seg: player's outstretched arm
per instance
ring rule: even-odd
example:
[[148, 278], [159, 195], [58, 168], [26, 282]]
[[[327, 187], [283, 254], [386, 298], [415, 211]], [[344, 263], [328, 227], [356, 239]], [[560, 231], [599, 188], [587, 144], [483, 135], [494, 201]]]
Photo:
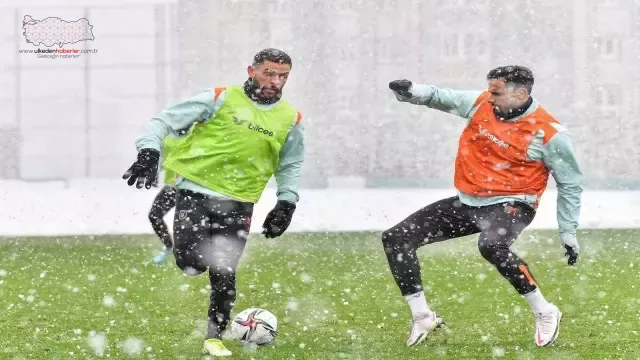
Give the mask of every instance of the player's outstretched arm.
[[263, 225], [263, 234], [268, 238], [273, 238], [281, 235], [289, 226], [296, 208], [296, 204], [299, 199], [298, 188], [304, 160], [304, 124], [300, 121], [302, 116], [298, 114], [294, 124], [288, 135], [284, 145], [280, 152], [280, 157], [278, 165], [274, 175], [277, 185], [277, 203], [273, 210], [267, 215]]
[[557, 219], [559, 227], [560, 239], [566, 251], [565, 255], [569, 257], [568, 264], [572, 265], [576, 263], [580, 249], [577, 241], [576, 230], [578, 226], [581, 207], [581, 197], [583, 190], [582, 182], [583, 180], [583, 175], [578, 163], [574, 152], [570, 135], [564, 128], [558, 126], [559, 132], [550, 139], [544, 147], [543, 154], [543, 160], [545, 164], [550, 171], [556, 182], [558, 195], [557, 200]]
[[477, 98], [482, 94], [482, 91], [465, 91], [441, 88], [431, 85], [416, 84], [409, 80], [404, 79], [402, 80], [395, 80], [389, 83], [389, 87], [393, 92], [397, 100], [403, 102], [408, 102], [417, 105], [423, 105], [431, 108], [450, 113], [466, 118], [470, 116]]
[[195, 122], [206, 121], [211, 118], [222, 103], [224, 95], [208, 89], [193, 97], [168, 107], [153, 117], [147, 125], [143, 135], [135, 141], [138, 152], [137, 159], [122, 177], [127, 180], [128, 185], [132, 186], [135, 182], [137, 188], [150, 188], [157, 179], [158, 164], [161, 154], [164, 138], [170, 134], [178, 134], [190, 128]]
[[215, 98], [214, 89], [207, 89], [188, 99], [170, 106], [164, 109], [150, 120], [146, 127], [143, 135], [136, 140], [136, 148], [139, 150], [143, 148], [151, 148], [160, 151], [162, 150], [163, 139], [170, 134], [178, 134], [188, 129], [195, 123], [201, 121], [208, 121], [215, 113], [223, 101], [224, 93]]

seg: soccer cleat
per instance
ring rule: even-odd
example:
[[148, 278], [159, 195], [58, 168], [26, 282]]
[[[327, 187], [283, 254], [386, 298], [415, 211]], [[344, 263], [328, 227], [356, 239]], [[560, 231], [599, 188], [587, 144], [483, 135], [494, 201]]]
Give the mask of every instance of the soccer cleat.
[[154, 264], [161, 264], [165, 262], [168, 257], [172, 254], [172, 249], [168, 248], [166, 248], [163, 250], [155, 256], [153, 260]]
[[556, 305], [550, 304], [546, 311], [535, 313], [536, 326], [535, 341], [537, 346], [547, 346], [553, 344], [558, 336], [560, 323], [562, 314]]
[[213, 338], [205, 340], [204, 345], [204, 352], [212, 356], [217, 357], [221, 357], [232, 356], [232, 351], [228, 350], [220, 339]]
[[445, 324], [443, 318], [433, 312], [421, 314], [413, 318], [411, 329], [409, 337], [407, 341], [407, 346], [412, 346], [416, 345], [425, 340], [429, 333], [434, 330], [441, 327]]

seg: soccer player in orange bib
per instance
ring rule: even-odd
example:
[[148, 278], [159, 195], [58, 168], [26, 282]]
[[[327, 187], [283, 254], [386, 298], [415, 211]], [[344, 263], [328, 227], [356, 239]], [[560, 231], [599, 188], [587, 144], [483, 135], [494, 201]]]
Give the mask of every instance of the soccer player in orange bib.
[[570, 136], [564, 127], [531, 96], [534, 78], [530, 69], [520, 66], [504, 66], [492, 70], [487, 74], [488, 86], [487, 91], [460, 91], [413, 83], [408, 80], [393, 80], [389, 85], [398, 100], [456, 114], [468, 120], [460, 137], [455, 166], [454, 184], [457, 190], [457, 196], [441, 200], [422, 208], [382, 234], [382, 241], [392, 275], [411, 309], [413, 320], [407, 345], [411, 346], [422, 342], [430, 332], [443, 324], [442, 318], [429, 308], [424, 294], [419, 263], [416, 251], [421, 246], [473, 234], [479, 233], [478, 247], [481, 255], [494, 266], [529, 303], [534, 313], [536, 326], [534, 339], [537, 346], [550, 345], [557, 339], [562, 314], [558, 307], [544, 298], [526, 262], [515, 254], [510, 247], [519, 235], [534, 219], [539, 201], [546, 188], [549, 175], [553, 175], [557, 185], [557, 216], [560, 240], [565, 249], [569, 265], [575, 264], [579, 251], [576, 234], [581, 203], [582, 175], [573, 150]]

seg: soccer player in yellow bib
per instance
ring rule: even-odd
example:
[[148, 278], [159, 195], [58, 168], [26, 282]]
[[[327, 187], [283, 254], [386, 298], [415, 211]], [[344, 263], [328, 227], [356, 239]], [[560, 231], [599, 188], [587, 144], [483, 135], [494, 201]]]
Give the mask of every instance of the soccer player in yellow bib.
[[280, 236], [289, 226], [299, 198], [298, 185], [304, 159], [304, 132], [301, 114], [289, 103], [280, 97], [292, 67], [291, 57], [278, 49], [266, 49], [257, 53], [248, 69], [249, 79], [242, 85], [208, 89], [187, 100], [164, 109], [149, 122], [145, 134], [136, 141], [139, 157], [123, 176], [131, 186], [150, 188], [155, 180], [164, 137], [194, 126], [185, 137], [164, 156], [163, 166], [176, 174], [176, 205], [174, 221], [174, 255], [178, 266], [188, 275], [198, 275], [208, 270], [211, 286], [207, 336], [204, 343], [205, 351], [214, 356], [228, 356], [232, 354], [223, 344], [221, 337], [228, 324], [236, 294], [235, 277], [237, 264], [247, 241], [254, 204], [258, 201], [272, 175], [276, 178], [278, 201], [263, 223], [263, 234], [269, 238]]

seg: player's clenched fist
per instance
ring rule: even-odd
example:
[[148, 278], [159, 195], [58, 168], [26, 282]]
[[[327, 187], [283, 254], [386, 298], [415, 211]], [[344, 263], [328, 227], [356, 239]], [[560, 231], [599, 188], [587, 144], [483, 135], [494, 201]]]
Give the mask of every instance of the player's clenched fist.
[[268, 214], [263, 224], [263, 234], [268, 238], [274, 238], [283, 234], [290, 224], [292, 219], [293, 214], [296, 208], [296, 204], [288, 201], [279, 200], [273, 209]]
[[409, 80], [403, 79], [401, 80], [395, 80], [389, 83], [389, 88], [398, 94], [405, 97], [412, 97], [412, 95], [410, 91], [409, 91], [413, 83]]

